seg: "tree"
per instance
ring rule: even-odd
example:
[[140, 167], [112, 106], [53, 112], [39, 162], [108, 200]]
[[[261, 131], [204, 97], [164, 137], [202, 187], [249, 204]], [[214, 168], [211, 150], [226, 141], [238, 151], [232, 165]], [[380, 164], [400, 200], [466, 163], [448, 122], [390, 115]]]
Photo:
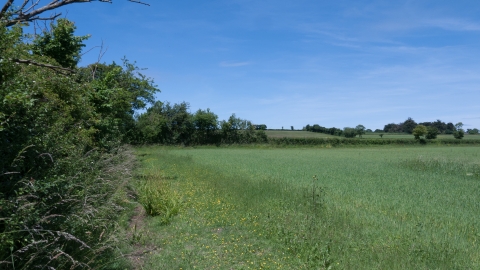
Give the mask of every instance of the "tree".
[[365, 126], [361, 125], [357, 125], [355, 129], [357, 134], [361, 139], [362, 137], [362, 135], [365, 134], [365, 128], [366, 130]]
[[[54, 10], [67, 5], [78, 3], [82, 3], [95, 2], [95, 0], [59, 0], [51, 1], [50, 3], [43, 6], [39, 6], [39, 1], [34, 1], [36, 2], [28, 6], [28, 1], [20, 1], [23, 2], [21, 5], [14, 5], [15, 0], [7, 0], [4, 6], [0, 11], [0, 21], [8, 27], [18, 24], [30, 22], [39, 20], [42, 21], [48, 20], [52, 21], [61, 16], [61, 13], [55, 13], [48, 17], [40, 17], [40, 15], [47, 11]], [[147, 3], [135, 0], [127, 0], [127, 1], [141, 4], [145, 5], [149, 5]], [[102, 0], [99, 2], [113, 3], [113, 0]]]
[[[72, 23], [62, 19], [52, 26], [52, 32], [45, 31], [31, 42], [21, 29], [35, 21], [53, 20], [61, 14], [42, 17], [44, 12], [75, 3], [94, 2], [89, 0], [54, 0], [43, 6], [39, 5], [45, 1], [5, 0], [5, 4], [0, 7], [0, 105], [0, 255], [0, 269], [37, 269], [110, 268], [109, 264], [116, 256], [112, 252], [115, 248], [110, 240], [117, 224], [109, 221], [120, 212], [113, 194], [120, 183], [106, 174], [107, 166], [118, 165], [118, 151], [109, 151], [118, 146], [122, 129], [130, 124], [125, 119], [132, 119], [132, 108], [140, 104], [129, 87], [119, 85], [117, 79], [125, 70], [115, 67], [100, 78], [87, 81], [73, 75], [83, 46], [84, 37], [77, 37], [73, 35], [75, 29]], [[119, 171], [112, 166], [108, 168], [110, 172]], [[106, 134], [116, 134], [107, 138]]]
[[343, 135], [347, 138], [354, 138], [357, 134], [357, 130], [354, 128], [349, 127], [345, 127], [343, 131]]
[[479, 134], [479, 129], [475, 128], [473, 129], [469, 129], [467, 130], [468, 134], [472, 135]]
[[259, 130], [255, 133], [255, 126], [250, 121], [236, 117], [236, 115], [232, 114], [227, 121], [220, 121], [220, 132], [221, 140], [225, 143], [239, 143], [264, 142], [268, 139], [264, 130]]
[[464, 136], [464, 131], [461, 129], [458, 130], [454, 132], [453, 133], [454, 138], [458, 139], [462, 139]]
[[131, 142], [136, 137], [134, 114], [135, 110], [143, 109], [149, 104], [154, 104], [154, 95], [160, 91], [151, 79], [139, 72], [140, 68], [126, 59], [122, 59], [124, 65], [119, 65], [114, 62], [111, 64], [93, 64], [86, 67], [79, 68], [75, 78], [80, 83], [88, 85], [92, 88], [92, 93], [86, 97], [95, 105], [95, 110], [100, 119], [96, 122], [95, 126], [98, 130], [96, 137], [103, 142], [104, 146], [108, 145], [112, 141], [114, 137], [124, 142]]
[[455, 124], [455, 129], [458, 130], [462, 129], [463, 127], [463, 123], [461, 122], [459, 122]]
[[439, 134], [439, 132], [437, 128], [433, 126], [429, 126], [425, 128], [427, 129], [427, 131], [426, 135], [426, 139], [436, 139], [438, 134]]
[[456, 129], [453, 123], [450, 122], [446, 124], [446, 128], [444, 132], [446, 134], [453, 134], [456, 130]]
[[425, 126], [421, 125], [417, 125], [412, 131], [413, 136], [414, 134], [415, 139], [419, 140], [421, 136], [425, 136], [423, 135], [427, 134], [427, 128]]
[[[31, 5], [27, 0], [19, 1], [22, 3], [15, 6], [16, 0], [6, 0], [5, 4], [0, 10], [0, 27], [3, 31], [10, 27], [19, 30], [30, 22], [41, 21], [53, 21], [59, 17], [62, 13], [55, 13], [47, 17], [41, 17], [42, 14], [48, 11], [56, 10], [64, 6], [77, 3], [83, 3], [94, 2], [97, 0], [55, 0], [42, 6], [40, 4], [41, 1], [32, 1]], [[40, 59], [40, 61], [33, 59], [31, 54], [25, 52], [33, 51], [31, 47], [27, 50], [23, 50], [23, 53], [17, 53], [6, 55], [1, 55], [2, 61], [6, 61], [22, 64], [33, 65], [51, 69], [57, 72], [72, 72], [72, 70], [61, 66], [53, 65]], [[51, 44], [55, 43], [65, 45], [69, 48], [64, 51], [70, 53], [74, 51], [76, 47], [83, 45], [78, 43], [79, 39], [85, 39], [86, 37], [79, 37], [70, 44], [58, 41], [65, 41], [64, 36], [58, 38], [54, 43], [48, 37], [43, 40]], [[74, 58], [62, 59], [57, 55], [56, 61], [60, 59], [66, 65], [70, 65], [77, 60], [78, 55], [69, 55]], [[65, 24], [57, 29], [59, 34], [68, 34], [72, 27]], [[58, 53], [63, 49], [58, 47], [52, 48], [43, 47], [50, 53]], [[150, 5], [139, 0], [127, 0], [127, 1], [145, 5]], [[100, 2], [112, 3], [114, 0], [101, 0]], [[39, 47], [42, 47], [41, 40], [39, 40]], [[19, 46], [20, 48], [25, 49], [25, 46]]]
[[458, 122], [455, 126], [456, 131], [454, 133], [453, 131], [454, 138], [458, 139], [462, 139], [464, 137], [464, 133], [465, 133], [463, 129], [461, 128], [463, 128], [463, 124], [462, 122]]
[[386, 125], [385, 124], [383, 131], [387, 133], [399, 132], [403, 132], [402, 131], [401, 129], [402, 129], [401, 125], [393, 123], [391, 123]]
[[218, 128], [218, 116], [212, 112], [207, 107], [207, 111], [199, 109], [193, 116], [193, 121], [195, 129], [195, 133], [197, 138], [197, 143], [208, 143], [215, 132]]
[[294, 129], [294, 127], [292, 125], [291, 128], [292, 132]]
[[410, 117], [405, 121], [403, 123], [403, 132], [405, 132], [411, 134], [412, 134], [413, 130], [417, 125], [417, 123]]
[[43, 35], [37, 36], [34, 40], [32, 48], [33, 55], [47, 56], [52, 58], [63, 67], [72, 69], [76, 67], [80, 59], [80, 55], [81, 49], [85, 46], [82, 42], [90, 37], [88, 36], [74, 36], [73, 34], [76, 28], [73, 22], [66, 19], [58, 19], [55, 25], [52, 21], [51, 27], [51, 31], [44, 30]]

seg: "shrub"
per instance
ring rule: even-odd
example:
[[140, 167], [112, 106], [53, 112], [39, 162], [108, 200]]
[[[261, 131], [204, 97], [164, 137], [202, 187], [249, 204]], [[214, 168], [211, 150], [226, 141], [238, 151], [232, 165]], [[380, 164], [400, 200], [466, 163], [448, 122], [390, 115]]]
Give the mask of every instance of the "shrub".
[[116, 228], [115, 220], [122, 209], [116, 202], [115, 192], [121, 189], [124, 179], [115, 176], [126, 170], [118, 164], [121, 152], [118, 147], [125, 138], [133, 121], [133, 110], [145, 107], [156, 90], [149, 80], [137, 73], [134, 66], [125, 61], [123, 67], [114, 64], [109, 66], [99, 65], [94, 77], [89, 69], [79, 69], [77, 76], [58, 67], [53, 71], [42, 66], [17, 64], [13, 59], [26, 59], [51, 66], [63, 63], [72, 69], [78, 58], [81, 38], [73, 36], [74, 25], [62, 19], [58, 27], [62, 27], [62, 45], [70, 39], [75, 45], [73, 49], [64, 52], [65, 63], [55, 50], [62, 51], [54, 39], [45, 38], [36, 44], [38, 50], [32, 54], [32, 46], [23, 39], [21, 26], [17, 25], [9, 29], [0, 24], [0, 99], [3, 103], [0, 107], [0, 183], [0, 269], [56, 269], [97, 268], [115, 259], [112, 253], [116, 248], [112, 235]]
[[433, 126], [428, 126], [430, 127], [427, 127], [426, 139], [436, 139], [438, 134], [439, 134], [439, 132], [437, 128]]
[[454, 132], [453, 133], [454, 138], [457, 139], [462, 139], [464, 136], [464, 131], [461, 129], [458, 130]]
[[347, 138], [352, 138], [356, 137], [357, 133], [357, 130], [353, 128], [347, 127], [345, 128], [344, 129], [343, 135]]
[[417, 125], [414, 129], [413, 127], [412, 134], [414, 135], [415, 139], [419, 140], [421, 136], [423, 136], [427, 134], [427, 128], [425, 126], [421, 125]]

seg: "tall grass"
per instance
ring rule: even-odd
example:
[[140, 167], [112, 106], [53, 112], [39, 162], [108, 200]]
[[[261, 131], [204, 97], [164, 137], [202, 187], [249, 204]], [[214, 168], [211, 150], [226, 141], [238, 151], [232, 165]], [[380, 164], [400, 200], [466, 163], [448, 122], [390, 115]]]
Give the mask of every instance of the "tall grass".
[[136, 186], [139, 197], [139, 202], [144, 208], [146, 212], [149, 216], [159, 216], [163, 224], [168, 224], [172, 218], [179, 212], [182, 203], [178, 192], [172, 189], [169, 180], [175, 179], [165, 176], [154, 170], [150, 170], [150, 174], [141, 174], [137, 177], [138, 179]]
[[127, 198], [126, 189], [135, 158], [129, 148], [114, 149], [114, 153], [101, 153], [94, 150], [85, 155], [70, 154], [75, 157], [75, 161], [64, 159], [54, 164], [61, 169], [53, 168], [49, 176], [41, 179], [23, 179], [16, 184], [18, 192], [16, 198], [3, 198], [0, 202], [0, 211], [12, 213], [0, 220], [1, 233], [0, 238], [0, 269], [114, 269], [120, 267], [128, 267], [128, 263], [119, 251], [125, 240], [120, 232], [121, 228], [117, 222], [119, 216], [123, 215]]

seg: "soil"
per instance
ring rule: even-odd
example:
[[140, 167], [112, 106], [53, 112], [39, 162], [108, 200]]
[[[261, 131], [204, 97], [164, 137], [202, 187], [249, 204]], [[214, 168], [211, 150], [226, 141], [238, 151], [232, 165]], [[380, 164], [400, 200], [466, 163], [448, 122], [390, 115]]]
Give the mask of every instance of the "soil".
[[143, 269], [147, 255], [153, 251], [159, 250], [156, 246], [142, 243], [141, 242], [146, 240], [143, 238], [148, 237], [148, 232], [146, 232], [144, 228], [146, 223], [146, 214], [144, 208], [139, 205], [134, 209], [134, 214], [130, 220], [129, 225], [129, 229], [127, 235], [128, 239], [132, 239], [133, 252], [126, 255], [132, 263], [133, 269]]

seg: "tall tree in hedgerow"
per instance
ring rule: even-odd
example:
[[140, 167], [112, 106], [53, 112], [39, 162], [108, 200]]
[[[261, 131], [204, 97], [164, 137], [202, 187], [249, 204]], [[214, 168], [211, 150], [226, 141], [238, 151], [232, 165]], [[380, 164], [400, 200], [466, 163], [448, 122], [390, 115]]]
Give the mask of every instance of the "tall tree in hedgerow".
[[427, 128], [427, 132], [425, 136], [427, 140], [428, 139], [436, 139], [438, 134], [439, 134], [439, 131], [436, 127], [432, 126], [427, 126], [429, 127], [425, 127]]
[[455, 127], [456, 131], [453, 132], [454, 138], [458, 139], [462, 139], [463, 138], [465, 133], [463, 129], [463, 124], [464, 123], [460, 122], [456, 124], [455, 123]]
[[412, 131], [412, 133], [417, 140], [422, 139], [419, 137], [425, 136], [427, 133], [427, 128], [425, 126], [421, 125], [417, 125]]
[[362, 135], [365, 134], [365, 130], [366, 130], [365, 126], [364, 126], [360, 124], [361, 125], [357, 125], [355, 128], [357, 134], [361, 139], [362, 137]]
[[90, 37], [88, 36], [73, 36], [76, 28], [73, 22], [66, 19], [57, 19], [56, 24], [52, 22], [50, 31], [44, 30], [42, 35], [37, 36], [34, 40], [32, 48], [32, 51], [34, 55], [46, 56], [52, 58], [61, 66], [67, 68], [75, 68], [80, 60], [80, 55], [81, 49], [86, 45], [82, 42]]
[[409, 117], [408, 119], [404, 121], [403, 126], [403, 132], [405, 132], [411, 134], [412, 134], [414, 129], [417, 125], [417, 124], [413, 119]]

